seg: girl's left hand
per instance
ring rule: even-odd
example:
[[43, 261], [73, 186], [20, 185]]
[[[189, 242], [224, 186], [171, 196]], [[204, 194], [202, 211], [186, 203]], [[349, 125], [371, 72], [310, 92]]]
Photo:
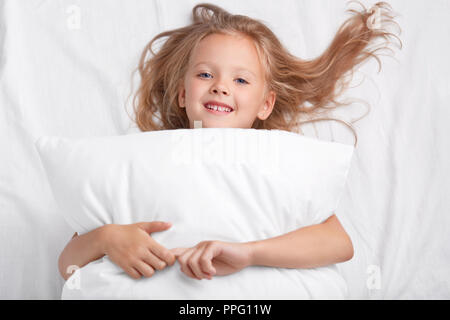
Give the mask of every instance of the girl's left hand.
[[174, 248], [169, 250], [174, 253], [181, 267], [181, 271], [191, 278], [200, 280], [204, 278], [211, 280], [212, 276], [227, 275], [237, 272], [246, 267], [251, 265], [251, 246], [247, 243], [234, 243], [218, 241], [204, 241], [191, 248]]

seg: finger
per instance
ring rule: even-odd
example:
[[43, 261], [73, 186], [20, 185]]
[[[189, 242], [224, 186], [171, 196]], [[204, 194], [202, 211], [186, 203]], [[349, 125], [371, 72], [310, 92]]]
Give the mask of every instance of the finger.
[[150, 222], [140, 222], [135, 225], [137, 225], [147, 233], [150, 234], [154, 232], [158, 232], [166, 230], [170, 228], [171, 226], [171, 224], [167, 222], [159, 221], [154, 221]]
[[146, 263], [140, 260], [136, 262], [135, 263], [133, 267], [139, 272], [139, 273], [145, 277], [149, 278], [150, 277], [155, 273], [154, 269], [149, 265]]
[[213, 266], [212, 261], [214, 257], [220, 254], [220, 248], [216, 246], [210, 245], [203, 251], [203, 255], [200, 259], [200, 263], [202, 270], [206, 273], [213, 275], [216, 273], [216, 269]]
[[141, 274], [136, 270], [131, 266], [133, 265], [123, 264], [119, 261], [118, 260], [117, 264], [121, 269], [131, 277], [135, 279], [139, 279], [141, 276]]
[[168, 251], [170, 251], [174, 254], [177, 259], [180, 256], [190, 248], [173, 248]]
[[152, 239], [151, 239], [148, 247], [151, 252], [161, 260], [162, 260], [168, 265], [173, 265], [175, 262], [176, 258], [174, 254], [169, 250], [161, 245], [157, 242]]
[[181, 267], [181, 271], [187, 275], [188, 276], [194, 279], [198, 279], [187, 263], [187, 261], [191, 255], [195, 250], [195, 248], [189, 248], [185, 253], [181, 255], [178, 259], [179, 262]]
[[124, 270], [128, 275], [134, 279], [140, 279], [142, 275], [134, 268], [130, 266], [131, 267], [125, 267]]
[[161, 270], [165, 268], [167, 265], [167, 263], [157, 257], [149, 250], [147, 254], [146, 255], [142, 257], [142, 261], [144, 262], [153, 268], [157, 270]]
[[202, 255], [206, 248], [206, 246], [201, 247], [203, 248], [197, 248], [193, 254], [192, 254], [188, 260], [188, 264], [191, 268], [191, 269], [199, 279], [208, 278], [210, 277], [210, 275], [202, 271], [199, 261]]

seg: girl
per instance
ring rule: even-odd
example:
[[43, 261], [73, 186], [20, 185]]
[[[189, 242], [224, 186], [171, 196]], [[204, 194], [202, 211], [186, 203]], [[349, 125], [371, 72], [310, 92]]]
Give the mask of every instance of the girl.
[[[145, 48], [138, 67], [142, 80], [134, 100], [136, 122], [140, 130], [146, 131], [201, 127], [212, 128], [246, 128], [296, 131], [298, 124], [327, 119], [340, 121], [352, 128], [343, 121], [319, 116], [340, 105], [335, 99], [350, 81], [344, 82], [344, 76], [371, 56], [379, 58], [367, 49], [370, 43], [378, 38], [388, 39], [393, 34], [377, 28], [379, 23], [393, 22], [386, 3], [378, 3], [369, 11], [348, 10], [354, 13], [340, 28], [328, 49], [318, 57], [307, 62], [289, 54], [273, 33], [263, 23], [241, 15], [233, 15], [214, 5], [200, 4], [193, 8], [193, 23], [186, 27], [158, 34]], [[210, 279], [214, 276], [231, 274], [252, 265], [292, 268], [313, 268], [346, 261], [353, 257], [352, 242], [336, 216], [332, 216], [322, 223], [302, 228], [273, 238], [244, 243], [232, 243], [220, 241], [204, 241], [191, 248], [166, 248], [153, 240], [149, 234], [166, 230], [171, 225], [163, 222], [144, 222], [128, 225], [106, 225], [80, 236], [75, 235], [59, 256], [59, 269], [65, 280], [71, 275], [66, 272], [69, 265], [83, 266], [106, 255], [133, 278], [151, 277], [154, 273], [178, 261], [182, 272], [194, 279]], [[169, 37], [157, 54], [152, 51], [153, 43], [162, 37]], [[146, 61], [148, 52], [154, 55]]]

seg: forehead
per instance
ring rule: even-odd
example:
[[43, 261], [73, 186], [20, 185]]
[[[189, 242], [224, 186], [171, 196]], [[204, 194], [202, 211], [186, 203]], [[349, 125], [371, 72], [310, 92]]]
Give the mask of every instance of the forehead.
[[236, 69], [245, 69], [257, 75], [261, 74], [261, 65], [256, 47], [253, 41], [248, 37], [237, 35], [211, 34], [202, 39], [194, 49], [191, 58], [191, 66], [195, 67], [200, 64], [215, 65], [226, 67], [232, 67]]

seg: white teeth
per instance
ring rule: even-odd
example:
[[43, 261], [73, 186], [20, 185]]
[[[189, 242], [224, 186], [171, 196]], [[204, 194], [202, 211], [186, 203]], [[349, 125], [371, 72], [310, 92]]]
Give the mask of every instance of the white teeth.
[[232, 109], [225, 107], [218, 106], [212, 105], [206, 105], [207, 108], [213, 110], [223, 112], [231, 112], [232, 110]]

